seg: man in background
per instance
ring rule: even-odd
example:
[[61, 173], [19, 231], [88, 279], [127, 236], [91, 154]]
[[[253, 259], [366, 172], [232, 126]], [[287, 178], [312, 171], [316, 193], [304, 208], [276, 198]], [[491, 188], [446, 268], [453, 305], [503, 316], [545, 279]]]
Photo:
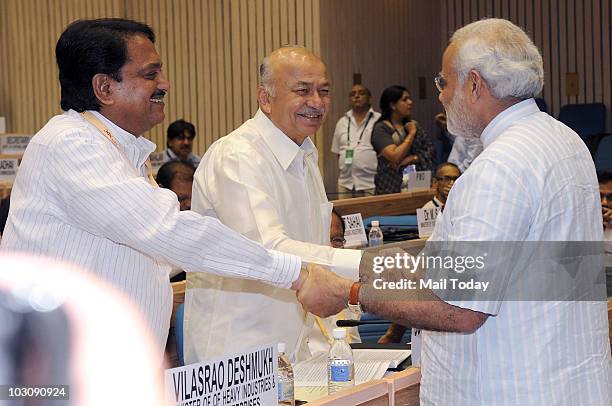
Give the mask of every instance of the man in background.
[[[260, 85], [257, 90], [259, 109], [255, 116], [233, 132], [217, 141], [209, 148], [196, 172], [192, 206], [198, 213], [215, 215], [226, 225], [269, 248], [298, 255], [306, 261], [325, 265], [341, 275], [357, 277], [361, 253], [355, 250], [334, 249], [330, 245], [330, 220], [332, 205], [328, 202], [317, 162], [317, 150], [311, 138], [320, 127], [330, 107], [330, 85], [324, 63], [315, 55], [301, 47], [290, 46], [277, 49], [264, 59], [260, 67]], [[308, 338], [311, 333], [321, 340], [319, 329], [313, 329], [314, 317], [304, 312], [292, 293], [250, 281], [218, 277], [195, 277], [188, 275], [185, 310], [185, 362], [190, 363], [234, 352], [241, 346], [252, 347], [266, 343], [282, 341], [287, 344], [288, 355], [303, 359], [309, 357]]]
[[344, 116], [339, 119], [336, 125], [332, 142], [331, 151], [338, 156], [339, 173], [338, 182], [339, 199], [371, 195], [374, 195], [374, 178], [377, 168], [377, 157], [371, 143], [371, 136], [373, 127], [381, 114], [371, 109], [371, 91], [361, 84], [356, 84], [352, 87], [349, 97], [351, 108]]
[[432, 186], [435, 191], [435, 194], [433, 198], [422, 207], [424, 208], [429, 208], [438, 207], [443, 208], [446, 202], [451, 189], [461, 174], [459, 168], [454, 163], [446, 162], [439, 165], [436, 169], [433, 181], [432, 182]]
[[162, 152], [163, 162], [176, 161], [181, 161], [189, 163], [196, 169], [201, 159], [197, 155], [193, 153], [193, 141], [196, 135], [195, 127], [193, 124], [182, 119], [179, 119], [170, 124], [167, 130], [167, 148]]
[[162, 165], [158, 171], [156, 178], [158, 185], [163, 188], [169, 189], [176, 194], [179, 202], [181, 211], [191, 209], [192, 188], [195, 169], [191, 164], [181, 161], [171, 161]]
[[337, 248], [344, 248], [346, 241], [344, 236], [345, 234], [345, 227], [344, 220], [334, 207], [332, 211], [331, 221], [330, 236], [330, 242], [332, 247]]
[[612, 297], [612, 173], [608, 172], [597, 172], [598, 179], [603, 221], [604, 239], [605, 256], [606, 274], [607, 294], [608, 297]]

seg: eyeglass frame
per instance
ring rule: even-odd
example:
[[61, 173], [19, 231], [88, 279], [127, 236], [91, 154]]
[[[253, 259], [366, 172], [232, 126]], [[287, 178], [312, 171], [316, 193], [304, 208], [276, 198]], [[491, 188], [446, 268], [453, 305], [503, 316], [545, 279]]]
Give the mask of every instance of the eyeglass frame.
[[[339, 248], [344, 247], [344, 246], [346, 243], [346, 239], [342, 237], [335, 237], [330, 240], [330, 244], [335, 248]], [[339, 245], [337, 247], [335, 244], [335, 243]], [[341, 243], [341, 245], [338, 244]]]
[[447, 85], [448, 83], [446, 77], [445, 79], [441, 72], [439, 74], [434, 77], [434, 80], [437, 90], [441, 93]]
[[434, 178], [439, 181], [445, 183], [450, 183], [451, 181], [455, 182], [458, 180], [459, 176], [455, 177], [447, 176], [439, 176], [441, 177], [435, 176]]

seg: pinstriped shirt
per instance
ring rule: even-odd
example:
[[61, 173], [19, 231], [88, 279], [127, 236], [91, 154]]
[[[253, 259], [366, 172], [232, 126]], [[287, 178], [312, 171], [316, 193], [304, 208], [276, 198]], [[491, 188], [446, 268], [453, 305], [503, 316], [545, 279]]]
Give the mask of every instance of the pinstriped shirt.
[[[450, 302], [454, 305], [490, 314], [483, 325], [473, 334], [463, 334], [423, 331], [421, 405], [612, 405], [612, 379], [606, 308], [606, 302], [539, 301], [475, 302]], [[438, 221], [432, 239], [450, 241], [598, 241], [602, 239], [601, 212], [595, 168], [588, 149], [575, 132], [545, 113], [540, 112], [534, 100], [530, 99], [509, 107], [488, 124], [481, 136], [484, 150], [455, 184], [450, 193], [444, 211]]]
[[202, 216], [190, 211], [180, 211], [176, 195], [172, 192], [149, 184], [144, 163], [156, 145], [142, 137], [136, 137], [117, 126], [97, 112], [93, 112], [109, 129], [120, 145], [123, 153], [78, 114], [71, 110], [50, 120], [32, 139], [24, 155], [12, 192], [10, 213], [1, 247], [2, 251], [23, 251], [67, 260], [90, 270], [123, 291], [138, 304], [151, 327], [162, 350], [168, 332], [172, 302], [168, 263], [189, 271], [205, 271], [224, 276], [256, 279], [286, 288], [297, 278], [301, 264], [299, 257], [269, 250], [224, 226], [217, 219]]

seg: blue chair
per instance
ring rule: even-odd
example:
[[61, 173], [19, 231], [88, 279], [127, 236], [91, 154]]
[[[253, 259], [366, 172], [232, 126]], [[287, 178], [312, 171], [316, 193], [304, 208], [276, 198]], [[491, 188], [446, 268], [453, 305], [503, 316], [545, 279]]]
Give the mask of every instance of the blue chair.
[[581, 137], [587, 146], [593, 158], [599, 142], [605, 132], [606, 118], [606, 106], [602, 103], [588, 103], [586, 104], [573, 104], [562, 106], [559, 115], [558, 119], [571, 128]]
[[185, 366], [184, 362], [183, 343], [184, 343], [183, 338], [183, 332], [184, 310], [184, 303], [182, 303], [177, 307], [176, 314], [175, 333], [176, 343], [176, 347], [179, 362], [179, 366]]
[[606, 106], [602, 103], [590, 103], [586, 104], [573, 104], [562, 106], [559, 115], [558, 119], [578, 133], [584, 139], [593, 136], [605, 133], [606, 111]]
[[416, 215], [401, 215], [399, 216], [375, 216], [364, 219], [364, 225], [366, 228], [366, 235], [369, 231], [369, 229], [373, 220], [378, 220], [386, 242], [401, 241], [418, 238], [418, 225]]
[[597, 148], [594, 159], [595, 164], [597, 171], [603, 171], [612, 172], [612, 133], [602, 138]]
[[[381, 337], [386, 333], [388, 329], [391, 324], [391, 322], [383, 324], [366, 324], [358, 326], [359, 335], [363, 343], [377, 343], [380, 337]], [[369, 313], [363, 313], [361, 319], [363, 321], [383, 321], [383, 320]], [[401, 343], [406, 343], [410, 342], [411, 331], [408, 327], [402, 338]]]

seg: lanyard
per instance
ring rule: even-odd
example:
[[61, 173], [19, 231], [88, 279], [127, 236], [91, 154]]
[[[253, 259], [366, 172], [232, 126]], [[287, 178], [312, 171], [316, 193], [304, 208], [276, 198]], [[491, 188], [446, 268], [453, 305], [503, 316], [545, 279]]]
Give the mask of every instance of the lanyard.
[[[367, 127], [370, 120], [372, 116], [373, 115], [371, 111], [368, 114], [367, 119], [359, 137], [357, 145], [359, 145], [361, 141], [364, 132]], [[350, 117], [346, 114], [347, 120], [347, 147], [350, 148]]]
[[[85, 111], [80, 113], [83, 118], [99, 130], [99, 132], [113, 144], [128, 162], [132, 163], [128, 158], [116, 139], [109, 130], [95, 115], [88, 111]], [[152, 172], [152, 168], [149, 157], [145, 162], [145, 167], [147, 168], [148, 176], [149, 183], [154, 186], [158, 186], [153, 176]]]

